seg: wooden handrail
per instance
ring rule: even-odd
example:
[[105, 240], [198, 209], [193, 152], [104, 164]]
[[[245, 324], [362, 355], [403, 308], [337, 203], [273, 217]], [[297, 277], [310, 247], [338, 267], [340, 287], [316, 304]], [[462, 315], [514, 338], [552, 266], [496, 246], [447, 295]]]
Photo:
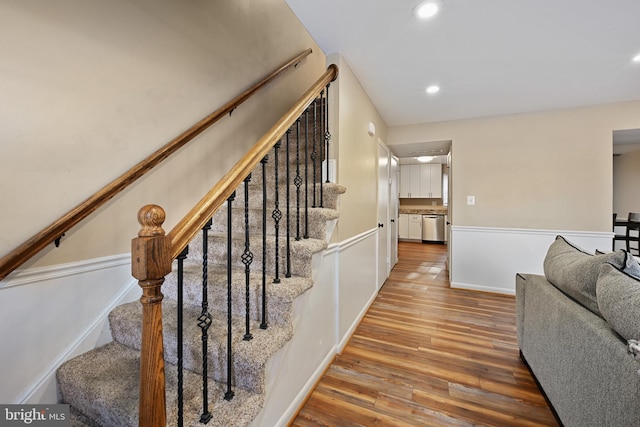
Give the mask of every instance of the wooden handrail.
[[239, 106], [261, 88], [312, 53], [312, 49], [307, 49], [274, 71], [247, 90], [214, 112], [207, 116], [120, 176], [53, 223], [26, 241], [0, 260], [0, 281], [74, 226], [84, 219], [119, 193], [216, 122]]
[[181, 221], [177, 223], [167, 236], [171, 244], [171, 259], [175, 259], [220, 207], [225, 202], [259, 162], [264, 158], [275, 144], [295, 122], [296, 120], [329, 83], [337, 78], [338, 68], [335, 64], [331, 64], [323, 75], [305, 93], [278, 121], [271, 129], [258, 140], [252, 149], [245, 154], [230, 170], [198, 203]]

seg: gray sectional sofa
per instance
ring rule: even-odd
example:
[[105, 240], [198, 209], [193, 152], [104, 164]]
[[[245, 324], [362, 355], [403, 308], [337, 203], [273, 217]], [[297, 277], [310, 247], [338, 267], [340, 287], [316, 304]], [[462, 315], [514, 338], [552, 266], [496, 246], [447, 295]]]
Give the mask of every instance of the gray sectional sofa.
[[559, 235], [549, 249], [544, 262], [544, 275], [520, 274], [516, 277], [517, 336], [522, 358], [533, 373], [560, 421], [566, 427], [596, 427], [640, 426], [640, 344], [640, 267], [636, 259], [624, 251], [590, 255]]

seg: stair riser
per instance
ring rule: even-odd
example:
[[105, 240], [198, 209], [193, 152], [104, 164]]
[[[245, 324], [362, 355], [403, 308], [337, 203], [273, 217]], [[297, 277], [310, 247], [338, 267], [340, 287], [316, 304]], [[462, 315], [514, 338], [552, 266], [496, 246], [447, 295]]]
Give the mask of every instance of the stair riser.
[[[302, 180], [311, 184], [314, 180], [315, 175], [315, 182], [319, 183], [322, 179], [323, 167], [322, 169], [323, 159], [320, 152], [316, 153], [316, 164], [314, 169], [313, 159], [308, 157], [305, 165], [304, 153], [300, 155], [299, 160], [297, 160], [295, 152], [289, 154], [289, 175], [292, 183], [295, 176], [299, 174]], [[265, 174], [267, 183], [271, 183], [275, 182], [275, 155], [273, 151], [269, 154], [265, 169]], [[281, 150], [278, 154], [278, 182], [285, 182], [287, 172], [286, 167], [287, 163], [286, 154]], [[253, 170], [251, 174], [251, 182], [256, 183], [262, 183], [262, 164], [258, 164]]]
[[[264, 364], [267, 354], [248, 352], [243, 350], [250, 348], [250, 342], [243, 341], [245, 330], [243, 319], [234, 318], [233, 322], [232, 345], [233, 356], [232, 385], [256, 393], [262, 393], [264, 386]], [[207, 366], [209, 379], [227, 383], [227, 335], [226, 320], [215, 316], [208, 333]], [[114, 340], [129, 347], [139, 350], [141, 341], [141, 305], [136, 303], [119, 306], [109, 317], [111, 327], [113, 332]], [[185, 307], [183, 311], [184, 320], [183, 339], [183, 366], [185, 370], [202, 375], [202, 331], [197, 325], [198, 310], [192, 307]], [[167, 363], [177, 365], [178, 355], [176, 342], [177, 318], [175, 304], [163, 304], [164, 357]], [[290, 338], [292, 331], [289, 327], [281, 338], [283, 344]], [[254, 323], [252, 333], [256, 335], [264, 332]]]
[[[298, 196], [301, 211], [304, 211], [305, 205], [308, 209], [320, 207], [321, 200], [324, 208], [332, 209], [336, 209], [338, 195], [333, 184], [323, 184], [322, 193], [320, 189], [320, 185], [316, 184], [315, 191], [311, 182], [305, 191], [304, 183], [300, 187], [299, 194], [295, 185], [290, 185], [288, 198], [291, 212], [295, 212], [298, 205]], [[263, 200], [262, 185], [258, 182], [249, 184], [249, 208], [262, 209]], [[267, 207], [269, 217], [275, 206], [275, 186], [267, 186]], [[279, 209], [284, 212], [286, 208], [287, 196], [286, 185], [281, 185], [278, 189], [278, 195]], [[232, 206], [237, 207], [244, 207], [245, 192], [243, 184], [236, 191], [236, 196], [233, 202]], [[315, 193], [315, 207], [314, 204], [314, 191]]]
[[[273, 292], [272, 288], [278, 286], [287, 286], [286, 283], [274, 284], [271, 277], [268, 277], [265, 286], [267, 290], [266, 319], [268, 324], [285, 325], [291, 322], [290, 314], [291, 306], [291, 301], [286, 298], [280, 297], [277, 292]], [[221, 274], [209, 275], [207, 291], [208, 295], [208, 305], [209, 311], [218, 311], [226, 315], [227, 309], [227, 279]], [[232, 283], [232, 315], [241, 317], [246, 315], [246, 284], [244, 274], [238, 271], [234, 271]], [[202, 305], [202, 272], [192, 272], [185, 275], [183, 283], [183, 300], [187, 303], [198, 307]], [[251, 321], [262, 322], [262, 276], [252, 272], [249, 287], [249, 302], [250, 308], [249, 313]], [[174, 275], [168, 277], [162, 287], [162, 291], [166, 298], [177, 300], [177, 281]]]
[[[290, 257], [291, 275], [301, 277], [311, 277], [311, 259], [312, 253], [307, 253], [297, 250], [300, 242], [290, 241], [292, 257]], [[225, 236], [216, 235], [209, 237], [209, 247], [208, 258], [210, 267], [227, 266], [227, 240]], [[262, 271], [262, 239], [252, 239], [250, 250], [254, 256], [249, 268], [256, 274]], [[232, 238], [232, 268], [238, 269], [246, 267], [241, 258], [245, 250], [244, 239]], [[266, 275], [276, 276], [276, 263], [275, 242], [267, 239], [266, 252]], [[287, 258], [285, 242], [280, 240], [280, 248], [278, 252], [278, 277], [284, 277], [287, 270]], [[190, 247], [190, 259], [202, 260], [202, 247]]]
[[[295, 211], [290, 219], [289, 230], [290, 237], [295, 239], [299, 232], [300, 238], [305, 238], [305, 233], [308, 233], [307, 237], [315, 239], [326, 239], [327, 227], [327, 218], [321, 213], [310, 209], [308, 219], [306, 222], [303, 214], [298, 219]], [[251, 235], [262, 235], [263, 220], [262, 215], [262, 209], [249, 209], [248, 222]], [[232, 227], [233, 233], [240, 234], [245, 233], [245, 214], [243, 206], [242, 208], [233, 208], [232, 221]], [[227, 228], [227, 209], [221, 209], [214, 215], [211, 232], [215, 233], [220, 232], [226, 232]], [[268, 212], [266, 218], [266, 232], [267, 236], [271, 236], [275, 235], [275, 230], [274, 221], [271, 216], [271, 212]], [[287, 232], [286, 219], [282, 219], [280, 225], [279, 230], [279, 236], [285, 239]]]

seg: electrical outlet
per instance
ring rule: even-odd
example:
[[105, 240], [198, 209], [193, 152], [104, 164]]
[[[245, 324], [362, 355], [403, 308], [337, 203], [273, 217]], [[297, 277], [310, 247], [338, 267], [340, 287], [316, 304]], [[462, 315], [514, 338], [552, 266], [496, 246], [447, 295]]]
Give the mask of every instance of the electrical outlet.
[[475, 205], [475, 196], [472, 195], [468, 195], [467, 198], [467, 205]]

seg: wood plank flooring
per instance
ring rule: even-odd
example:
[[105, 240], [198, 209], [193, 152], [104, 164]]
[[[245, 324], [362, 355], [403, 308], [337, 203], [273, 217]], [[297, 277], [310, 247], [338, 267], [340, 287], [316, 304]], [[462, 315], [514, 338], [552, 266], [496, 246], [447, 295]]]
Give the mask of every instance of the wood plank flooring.
[[530, 374], [519, 358], [515, 327], [515, 297], [451, 289], [445, 264], [447, 246], [401, 242], [399, 246], [399, 261], [343, 352], [327, 371], [291, 425], [296, 427], [325, 426], [552, 426], [558, 425]]

